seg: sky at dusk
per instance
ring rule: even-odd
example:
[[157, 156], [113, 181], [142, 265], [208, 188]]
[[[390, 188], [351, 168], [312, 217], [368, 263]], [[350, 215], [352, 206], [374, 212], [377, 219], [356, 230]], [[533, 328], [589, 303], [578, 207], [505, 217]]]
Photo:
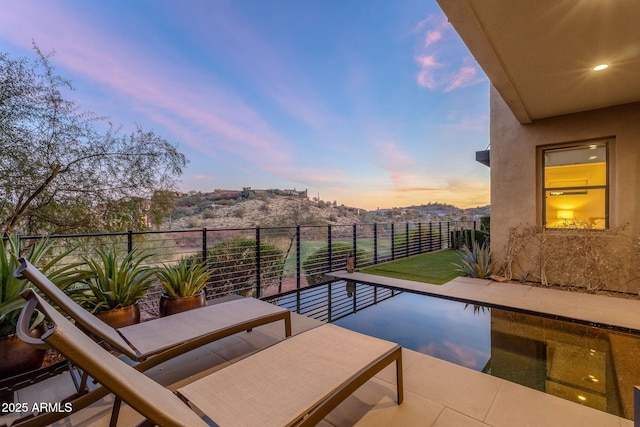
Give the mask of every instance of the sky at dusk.
[[69, 95], [86, 111], [91, 111], [130, 131], [137, 124], [147, 130], [151, 129], [179, 147], [190, 161], [180, 182], [180, 191], [253, 188], [307, 189], [310, 197], [368, 209], [416, 205], [431, 202], [451, 203], [464, 208], [489, 204], [489, 169], [474, 161], [475, 151], [486, 149], [489, 141], [489, 82], [434, 0], [317, 0], [297, 1], [271, 0], [253, 1], [243, 0], [33, 1], [0, 0], [0, 50], [14, 56], [36, 58], [31, 45], [34, 41], [44, 53], [56, 51], [51, 60], [58, 74], [72, 80], [76, 90]]

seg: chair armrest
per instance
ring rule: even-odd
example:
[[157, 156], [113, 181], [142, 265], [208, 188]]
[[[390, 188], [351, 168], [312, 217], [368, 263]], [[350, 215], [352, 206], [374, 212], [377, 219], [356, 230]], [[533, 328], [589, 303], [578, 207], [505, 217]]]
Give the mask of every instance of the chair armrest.
[[50, 347], [40, 338], [32, 337], [29, 333], [32, 316], [38, 304], [38, 300], [34, 297], [35, 293], [32, 289], [26, 289], [20, 294], [26, 301], [26, 302], [19, 316], [16, 328], [16, 334], [18, 335], [19, 339], [32, 346], [43, 349], [47, 349]]

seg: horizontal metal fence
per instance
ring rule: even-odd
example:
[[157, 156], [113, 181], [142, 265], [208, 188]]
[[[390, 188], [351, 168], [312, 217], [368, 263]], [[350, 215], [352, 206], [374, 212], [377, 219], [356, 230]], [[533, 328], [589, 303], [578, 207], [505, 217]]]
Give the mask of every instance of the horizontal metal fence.
[[[209, 267], [212, 277], [207, 289], [209, 299], [232, 293], [260, 298], [281, 293], [324, 281], [325, 274], [346, 268], [347, 257], [351, 254], [355, 257], [355, 267], [359, 268], [419, 254], [454, 247], [456, 230], [476, 230], [480, 225], [475, 221], [451, 221], [420, 223], [388, 223], [312, 226], [264, 227], [229, 229], [207, 229], [85, 234], [48, 236], [53, 242], [55, 255], [72, 248], [74, 250], [60, 262], [66, 263], [81, 262], [85, 259], [95, 257], [95, 248], [113, 249], [121, 255], [134, 250], [151, 253], [145, 262], [153, 266], [169, 265], [185, 257], [206, 263]], [[156, 285], [148, 293], [142, 304], [142, 310], [154, 315], [157, 311], [157, 302], [162, 291], [160, 285]], [[26, 253], [28, 247], [45, 236], [20, 236], [21, 252]]]
[[334, 280], [325, 283], [287, 292], [277, 295], [266, 297], [265, 300], [299, 314], [324, 322], [334, 322], [369, 307], [391, 298], [402, 293], [401, 291], [358, 283], [347, 280]]

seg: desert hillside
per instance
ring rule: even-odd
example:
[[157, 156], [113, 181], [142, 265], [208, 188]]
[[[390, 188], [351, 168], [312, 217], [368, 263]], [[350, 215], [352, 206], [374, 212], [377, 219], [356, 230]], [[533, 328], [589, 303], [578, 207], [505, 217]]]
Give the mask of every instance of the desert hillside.
[[372, 211], [340, 205], [336, 202], [327, 202], [306, 197], [306, 192], [290, 194], [278, 190], [241, 192], [219, 191], [211, 193], [192, 192], [180, 195], [176, 200], [176, 207], [163, 224], [163, 229], [218, 228], [240, 228], [260, 226], [323, 225], [329, 224], [346, 225], [362, 223], [387, 222], [393, 221], [398, 222], [410, 221], [415, 222], [470, 220], [478, 220], [482, 216], [489, 215], [489, 206], [467, 209], [458, 208], [452, 205], [435, 203], [399, 208], [380, 209]]
[[313, 201], [305, 198], [275, 195], [266, 197], [233, 200], [203, 201], [192, 204], [179, 200], [177, 208], [169, 219], [170, 224], [167, 228], [177, 229], [200, 228], [237, 228], [261, 226], [310, 225], [339, 224], [350, 224], [359, 223], [368, 215], [366, 211], [335, 205], [331, 203]]

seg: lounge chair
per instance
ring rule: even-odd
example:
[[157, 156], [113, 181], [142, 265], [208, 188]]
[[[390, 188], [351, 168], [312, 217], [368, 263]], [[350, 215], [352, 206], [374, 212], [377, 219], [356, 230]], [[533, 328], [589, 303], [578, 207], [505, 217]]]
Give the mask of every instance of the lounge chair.
[[[98, 341], [109, 349], [117, 351], [132, 360], [137, 370], [143, 372], [165, 361], [219, 339], [272, 322], [284, 320], [286, 338], [291, 335], [291, 315], [289, 310], [252, 298], [239, 298], [122, 328], [114, 329], [80, 306], [54, 284], [36, 268], [25, 259], [21, 257], [19, 268], [13, 273], [16, 277], [28, 279], [45, 295], [56, 304], [80, 326]], [[103, 389], [97, 389], [88, 393], [86, 377], [74, 378], [78, 392], [73, 401], [74, 406], [85, 406], [94, 402], [108, 393]], [[54, 414], [50, 414], [48, 422], [54, 421]]]
[[[398, 405], [403, 399], [401, 348], [397, 344], [364, 335], [332, 325], [323, 325], [279, 342], [234, 364], [179, 389], [176, 395], [106, 351], [76, 327], [31, 289], [26, 289], [22, 295], [27, 301], [19, 319], [17, 334], [23, 340], [35, 346], [50, 345], [116, 395], [111, 424], [116, 425], [121, 400], [146, 418], [145, 425], [178, 426], [254, 426], [315, 425], [350, 394], [385, 367], [396, 361]], [[29, 323], [33, 312], [37, 307], [54, 325], [38, 339], [28, 336]], [[202, 418], [193, 411], [188, 404], [203, 414]]]

